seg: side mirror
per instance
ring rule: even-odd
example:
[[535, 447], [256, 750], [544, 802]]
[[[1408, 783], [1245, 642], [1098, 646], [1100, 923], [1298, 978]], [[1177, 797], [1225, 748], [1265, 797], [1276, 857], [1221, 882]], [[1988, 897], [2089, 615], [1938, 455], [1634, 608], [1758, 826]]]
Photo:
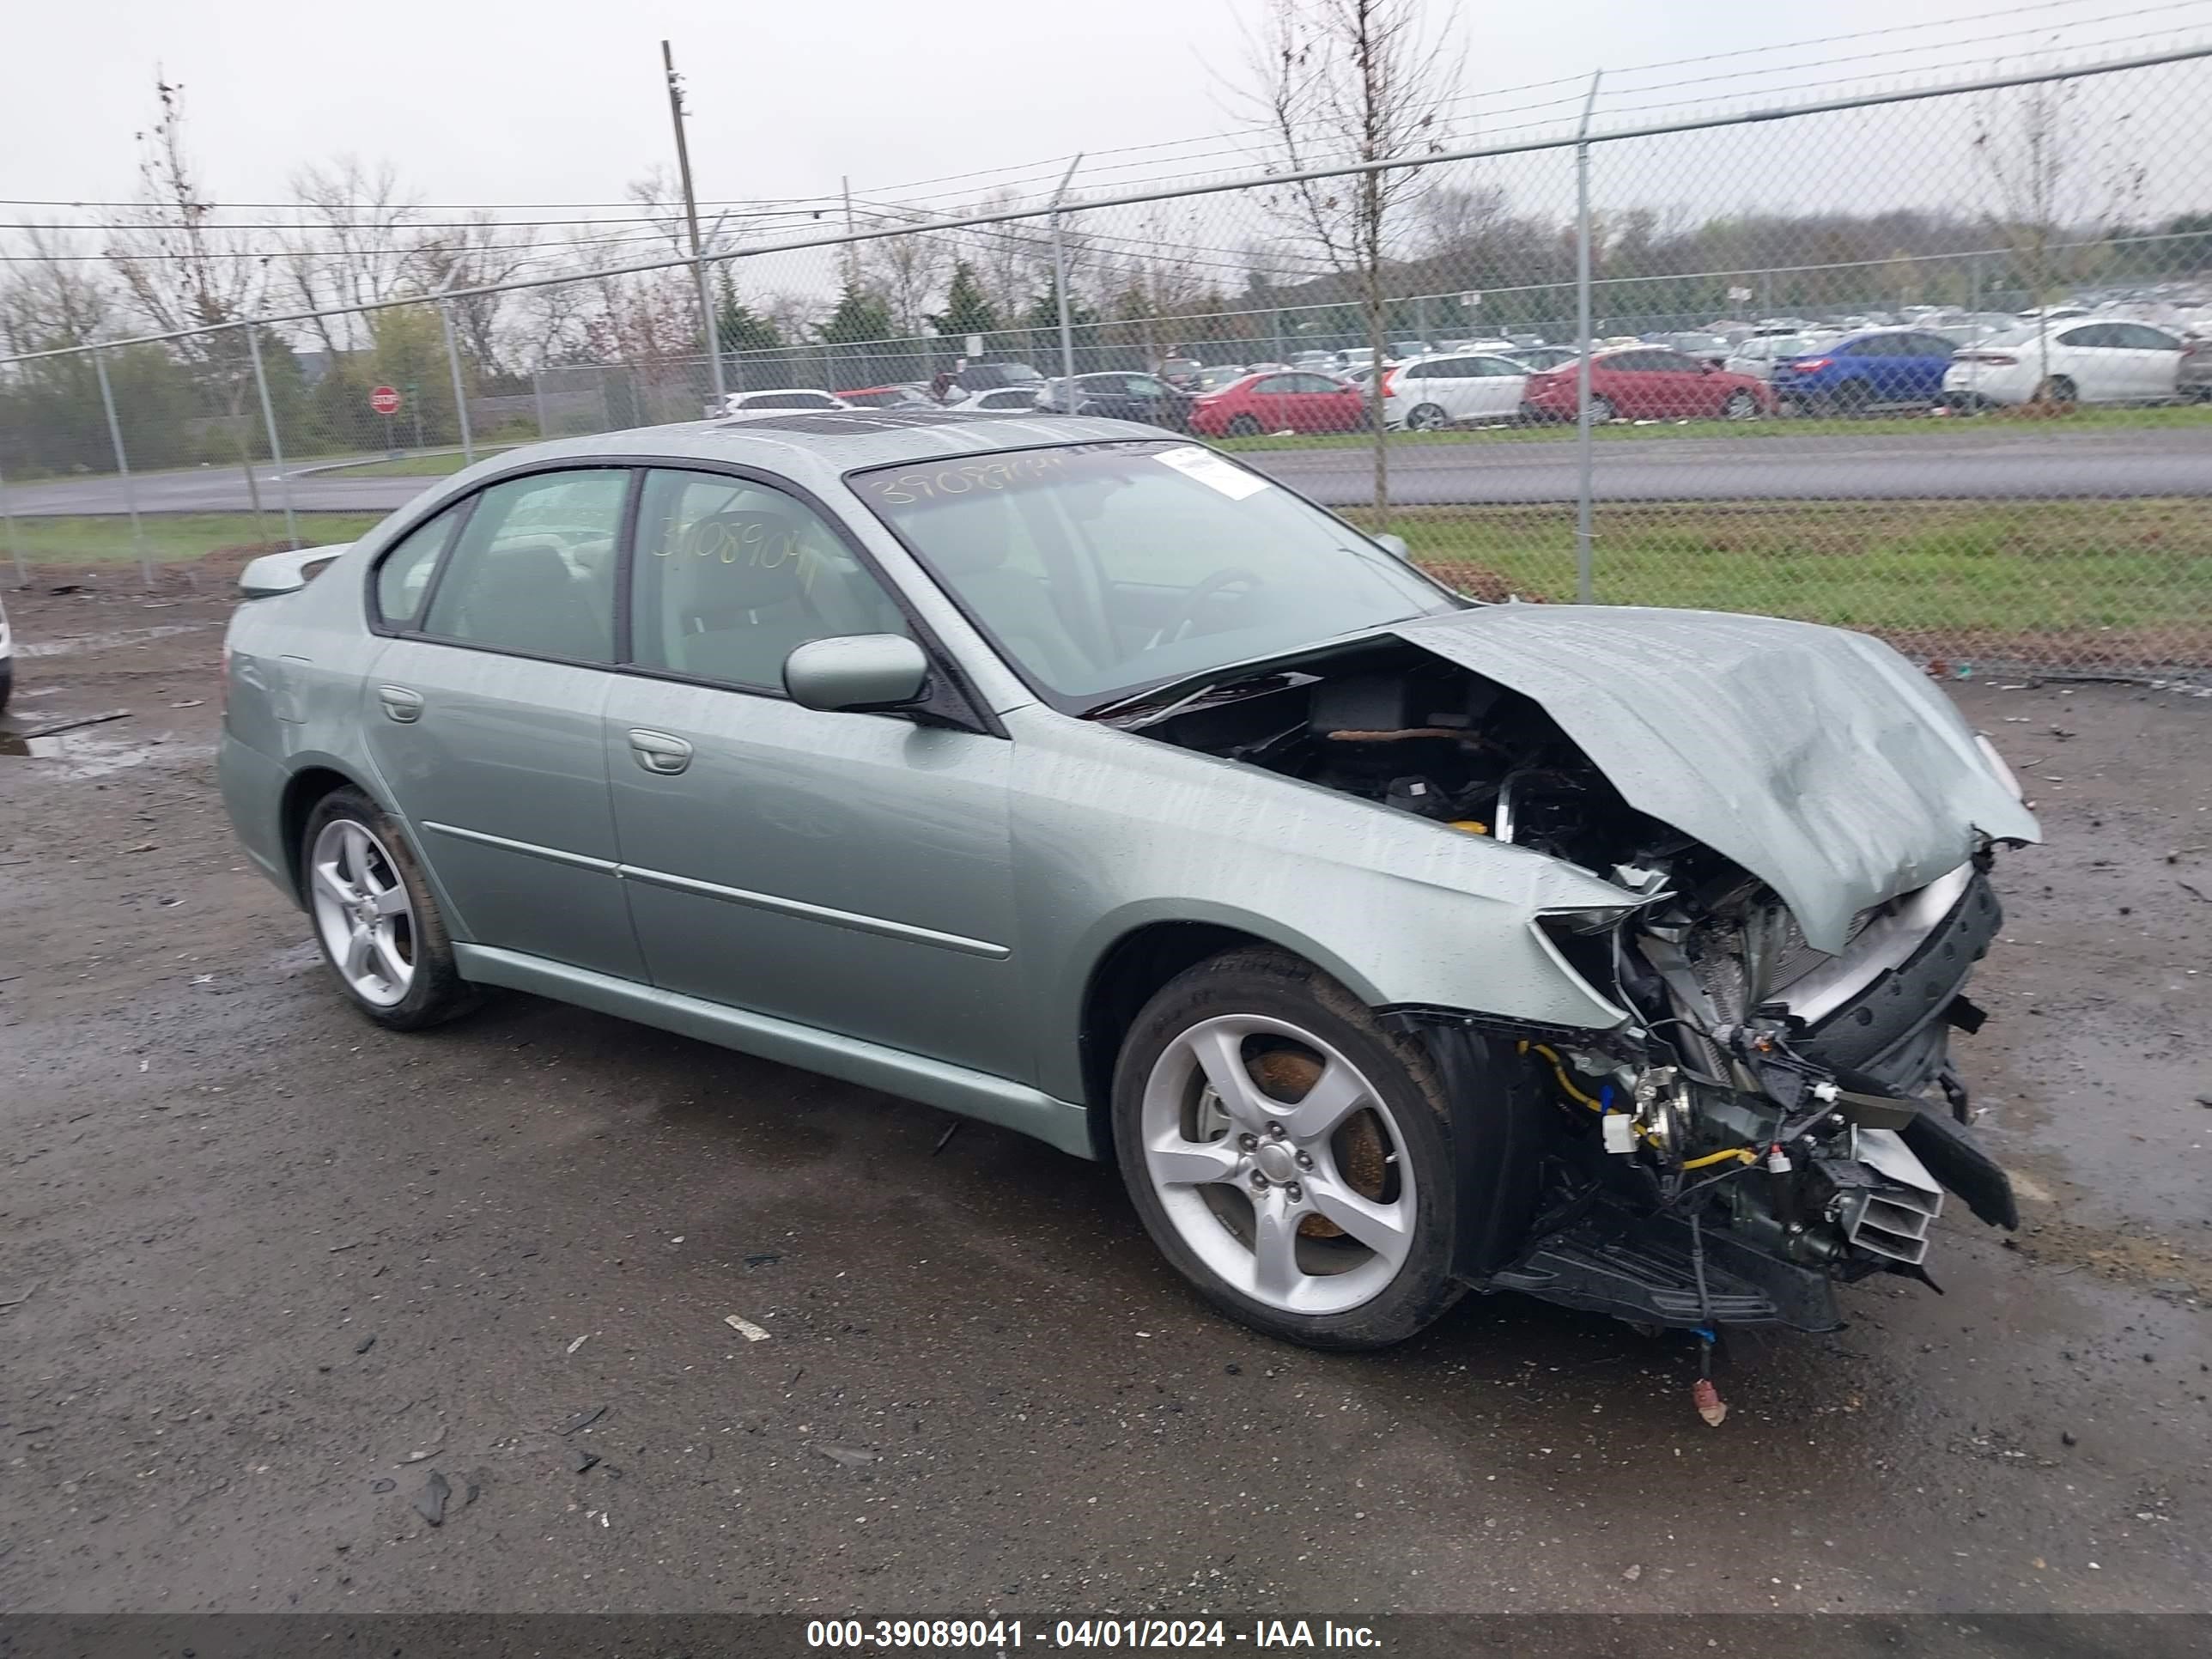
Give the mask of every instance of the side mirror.
[[1376, 535], [1370, 538], [1378, 545], [1401, 561], [1412, 562], [1412, 556], [1409, 545], [1402, 537], [1388, 532]]
[[788, 696], [801, 707], [823, 712], [865, 711], [890, 708], [915, 702], [922, 694], [929, 669], [927, 656], [918, 644], [903, 635], [880, 634], [838, 636], [809, 641], [793, 649], [783, 665], [783, 683]]

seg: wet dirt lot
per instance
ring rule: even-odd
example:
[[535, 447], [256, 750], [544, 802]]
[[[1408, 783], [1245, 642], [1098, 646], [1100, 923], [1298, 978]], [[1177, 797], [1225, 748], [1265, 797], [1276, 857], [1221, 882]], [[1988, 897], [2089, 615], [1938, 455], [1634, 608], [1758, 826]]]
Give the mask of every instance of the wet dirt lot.
[[[1148, 1248], [1114, 1175], [1000, 1132], [898, 1100], [517, 995], [432, 1036], [385, 1035], [341, 1005], [292, 909], [233, 849], [211, 777], [222, 602], [202, 595], [10, 594], [21, 641], [15, 733], [119, 708], [130, 717], [0, 751], [0, 1607], [21, 1610], [639, 1609], [899, 1613], [1005, 1611], [2212, 1609], [2212, 698], [2125, 686], [1954, 688], [2028, 781], [2051, 841], [2002, 867], [2010, 918], [1976, 993], [1994, 1018], [1963, 1049], [1991, 1145], [2020, 1176], [2027, 1226], [2009, 1242], [1954, 1209], [1930, 1262], [1948, 1296], [1895, 1279], [1850, 1291], [1842, 1334], [1735, 1337], [1720, 1360], [1729, 1420], [1709, 1431], [1690, 1407], [1691, 1347], [1518, 1301], [1474, 1298], [1411, 1346], [1350, 1359], [1276, 1346], [1204, 1312]], [[415, 1507], [434, 1474], [451, 1489], [438, 1527]]]

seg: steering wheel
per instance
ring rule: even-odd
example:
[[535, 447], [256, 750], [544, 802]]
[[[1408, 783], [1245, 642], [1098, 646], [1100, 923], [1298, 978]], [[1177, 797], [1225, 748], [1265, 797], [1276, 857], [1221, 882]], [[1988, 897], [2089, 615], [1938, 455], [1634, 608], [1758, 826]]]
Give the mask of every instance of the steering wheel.
[[1265, 584], [1258, 574], [1242, 567], [1229, 567], [1212, 572], [1191, 590], [1174, 616], [1154, 635], [1153, 647], [1177, 641], [1195, 623], [1205, 606], [1218, 594], [1237, 586], [1255, 591]]

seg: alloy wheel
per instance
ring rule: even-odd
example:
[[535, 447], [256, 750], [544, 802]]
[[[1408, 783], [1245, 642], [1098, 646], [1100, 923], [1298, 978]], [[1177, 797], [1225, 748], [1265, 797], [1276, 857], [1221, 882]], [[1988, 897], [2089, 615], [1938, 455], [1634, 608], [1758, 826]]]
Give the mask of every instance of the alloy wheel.
[[1273, 1310], [1299, 1315], [1334, 1315], [1358, 1307], [1383, 1291], [1405, 1262], [1416, 1237], [1419, 1195], [1398, 1125], [1380, 1093], [1349, 1060], [1311, 1033], [1285, 1021], [1257, 1015], [1228, 1015], [1205, 1019], [1182, 1032], [1164, 1048], [1145, 1084], [1140, 1118], [1145, 1170], [1172, 1227], [1207, 1269], [1231, 1289]]
[[414, 980], [417, 931], [412, 902], [391, 854], [371, 829], [353, 819], [335, 818], [322, 828], [310, 853], [308, 884], [317, 931], [329, 959], [351, 990], [363, 1000], [382, 1008], [404, 1001]]

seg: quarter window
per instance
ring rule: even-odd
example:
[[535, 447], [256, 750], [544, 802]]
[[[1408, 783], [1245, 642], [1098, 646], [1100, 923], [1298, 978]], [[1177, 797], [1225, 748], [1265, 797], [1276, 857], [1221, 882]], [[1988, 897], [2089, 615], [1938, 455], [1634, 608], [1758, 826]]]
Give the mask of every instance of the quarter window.
[[434, 570], [463, 514], [463, 508], [449, 509], [408, 534], [383, 556], [377, 568], [376, 603], [379, 617], [388, 625], [403, 629], [413, 623], [418, 615]]
[[491, 486], [476, 497], [476, 507], [455, 544], [423, 623], [424, 632], [454, 641], [527, 655], [591, 663], [612, 663], [616, 550], [629, 473], [623, 469], [597, 468], [531, 475]]
[[811, 640], [842, 635], [909, 632], [905, 619], [880, 583], [812, 508], [788, 495], [737, 477], [664, 469], [647, 474], [632, 564], [631, 659], [638, 665], [733, 686], [781, 690], [784, 660], [794, 647]]

